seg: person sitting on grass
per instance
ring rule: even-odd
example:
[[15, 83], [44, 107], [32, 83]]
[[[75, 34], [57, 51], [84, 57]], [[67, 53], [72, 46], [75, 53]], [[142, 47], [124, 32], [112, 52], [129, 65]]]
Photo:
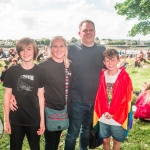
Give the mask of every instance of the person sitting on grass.
[[143, 62], [143, 66], [146, 62], [146, 59], [144, 58], [144, 54], [142, 50], [141, 49], [137, 57], [140, 59], [140, 62]]
[[147, 59], [150, 60], [150, 50], [148, 50], [146, 54], [147, 54]]
[[7, 58], [6, 53], [2, 50], [4, 49], [0, 48], [0, 59]]
[[136, 56], [138, 57], [136, 58], [134, 63], [134, 67], [141, 67], [140, 61], [140, 57]]
[[125, 58], [122, 63], [122, 65], [126, 70], [128, 63]]
[[136, 110], [134, 114], [134, 118], [137, 119], [139, 118], [140, 120], [145, 121], [150, 121], [150, 83], [146, 83], [146, 81], [143, 85], [142, 90], [137, 99], [135, 104], [137, 109]]
[[18, 63], [18, 59], [17, 58], [13, 58], [12, 61], [11, 66], [19, 64]]

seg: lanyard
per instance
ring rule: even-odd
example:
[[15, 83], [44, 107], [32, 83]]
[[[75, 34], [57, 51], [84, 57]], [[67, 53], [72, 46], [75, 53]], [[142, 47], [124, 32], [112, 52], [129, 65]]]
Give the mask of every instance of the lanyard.
[[68, 97], [68, 93], [69, 79], [69, 75], [68, 68], [65, 68], [65, 95], [66, 103], [67, 105]]

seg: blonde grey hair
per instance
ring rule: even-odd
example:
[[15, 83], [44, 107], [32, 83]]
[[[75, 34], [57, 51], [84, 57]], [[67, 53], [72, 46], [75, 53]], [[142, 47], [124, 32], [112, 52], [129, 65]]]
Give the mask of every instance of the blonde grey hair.
[[146, 104], [147, 102], [150, 106], [150, 83], [145, 83], [145, 87], [144, 91], [147, 93], [146, 98], [144, 102]]
[[[51, 40], [50, 44], [50, 48], [52, 47], [54, 41], [58, 39], [63, 41], [66, 47], [66, 50], [64, 58], [64, 63], [66, 68], [68, 68], [70, 64], [71, 61], [68, 59], [68, 53], [67, 42], [65, 38], [61, 36], [54, 36]], [[51, 57], [53, 57], [53, 55], [50, 49], [50, 56]]]

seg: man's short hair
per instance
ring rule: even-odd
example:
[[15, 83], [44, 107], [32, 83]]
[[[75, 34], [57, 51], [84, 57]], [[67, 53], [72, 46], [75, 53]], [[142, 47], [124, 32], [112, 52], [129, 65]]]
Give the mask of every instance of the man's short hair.
[[93, 21], [89, 20], [84, 20], [80, 22], [79, 27], [79, 31], [80, 29], [84, 22], [85, 23], [89, 23], [93, 24], [95, 30], [95, 25]]

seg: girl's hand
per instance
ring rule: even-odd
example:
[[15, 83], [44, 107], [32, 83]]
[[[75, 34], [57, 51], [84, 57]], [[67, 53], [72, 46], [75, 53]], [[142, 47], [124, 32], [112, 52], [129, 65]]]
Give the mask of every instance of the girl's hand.
[[42, 135], [44, 133], [45, 129], [45, 124], [44, 123], [40, 123], [40, 129], [38, 129], [37, 133], [38, 135]]
[[4, 122], [4, 130], [9, 134], [11, 134], [11, 127], [9, 122]]

